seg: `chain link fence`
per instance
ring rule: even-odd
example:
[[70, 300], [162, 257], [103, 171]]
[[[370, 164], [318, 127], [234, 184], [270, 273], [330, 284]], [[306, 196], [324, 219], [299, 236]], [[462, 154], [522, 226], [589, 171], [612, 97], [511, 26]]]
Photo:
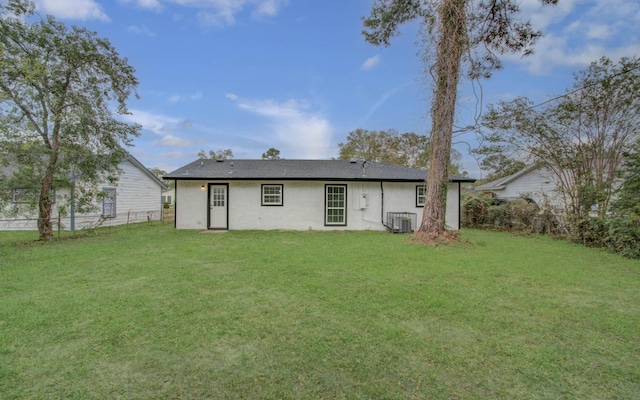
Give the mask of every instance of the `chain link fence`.
[[[112, 217], [108, 217], [101, 214], [81, 215], [76, 215], [73, 219], [69, 216], [58, 216], [51, 218], [51, 223], [54, 231], [63, 231], [95, 229], [95, 228], [154, 221], [164, 221], [164, 215], [163, 210], [150, 210], [146, 211], [131, 211]], [[0, 230], [11, 231], [16, 231], [20, 230], [27, 231], [38, 230], [38, 218], [5, 218], [0, 219]], [[171, 214], [171, 221], [173, 218], [173, 214]]]

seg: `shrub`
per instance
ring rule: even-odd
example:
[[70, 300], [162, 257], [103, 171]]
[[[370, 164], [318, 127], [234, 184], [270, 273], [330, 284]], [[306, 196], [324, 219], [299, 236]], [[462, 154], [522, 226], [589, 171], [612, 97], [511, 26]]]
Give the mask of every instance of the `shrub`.
[[624, 218], [611, 218], [606, 221], [607, 225], [607, 230], [604, 243], [609, 251], [617, 253], [629, 258], [640, 258], [640, 226], [637, 221]]
[[640, 225], [638, 221], [627, 218], [613, 217], [585, 217], [572, 222], [571, 227], [571, 234], [570, 238], [583, 244], [589, 247], [601, 247], [606, 249], [611, 252], [616, 253], [628, 258], [640, 258]]
[[493, 199], [484, 194], [474, 194], [466, 197], [463, 201], [462, 206], [464, 214], [463, 219], [463, 224], [468, 227], [487, 228], [509, 230], [516, 230], [530, 232], [538, 231], [537, 224], [539, 209], [535, 203], [524, 200], [509, 201], [497, 199]]
[[487, 223], [489, 211], [488, 210], [491, 205], [491, 200], [487, 195], [480, 193], [467, 195], [462, 201], [463, 220], [463, 224], [468, 227], [482, 227]]

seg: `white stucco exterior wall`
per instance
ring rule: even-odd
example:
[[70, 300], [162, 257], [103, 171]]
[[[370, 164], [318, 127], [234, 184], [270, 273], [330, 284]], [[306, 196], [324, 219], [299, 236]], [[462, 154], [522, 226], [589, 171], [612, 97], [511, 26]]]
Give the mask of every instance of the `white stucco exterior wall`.
[[176, 189], [175, 206], [175, 224], [177, 229], [208, 229], [207, 222], [208, 199], [207, 190], [208, 181], [197, 181], [199, 180], [188, 181], [178, 180], [175, 185]]
[[[177, 180], [176, 185], [176, 229], [209, 229], [209, 184], [219, 184], [228, 185], [227, 197], [228, 215], [228, 230], [247, 230], [251, 229], [264, 230], [281, 229], [304, 230], [385, 230], [386, 212], [407, 212], [416, 214], [417, 226], [421, 221], [423, 207], [416, 207], [416, 188], [419, 183], [385, 182], [381, 186], [380, 182], [303, 181], [227, 181]], [[346, 225], [325, 225], [325, 188], [326, 184], [347, 186]], [[447, 195], [447, 205], [446, 224], [451, 229], [458, 229], [458, 183], [450, 183]], [[262, 189], [261, 184], [283, 184], [283, 206], [263, 206], [261, 201]]]
[[459, 230], [460, 222], [460, 183], [454, 182], [449, 182], [447, 191], [446, 202], [447, 205], [445, 217], [445, 223], [446, 229], [451, 230]]

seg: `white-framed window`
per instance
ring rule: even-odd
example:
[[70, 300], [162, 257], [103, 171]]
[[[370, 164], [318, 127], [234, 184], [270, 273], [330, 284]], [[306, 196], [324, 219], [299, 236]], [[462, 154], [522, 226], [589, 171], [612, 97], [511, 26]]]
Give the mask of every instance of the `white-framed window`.
[[416, 207], [424, 207], [426, 202], [426, 186], [422, 185], [418, 185], [420, 186], [416, 186]]
[[[18, 188], [12, 189], [11, 202], [14, 203], [30, 203], [38, 201], [40, 192], [36, 189], [31, 189]], [[52, 203], [56, 204], [55, 188], [51, 187], [51, 197]]]
[[283, 184], [263, 184], [261, 187], [261, 206], [283, 206]]
[[335, 185], [327, 184], [325, 187], [325, 225], [346, 225], [346, 207], [347, 185]]
[[116, 188], [103, 188], [103, 196], [102, 201], [103, 199], [102, 210], [102, 215], [106, 217], [116, 217]]

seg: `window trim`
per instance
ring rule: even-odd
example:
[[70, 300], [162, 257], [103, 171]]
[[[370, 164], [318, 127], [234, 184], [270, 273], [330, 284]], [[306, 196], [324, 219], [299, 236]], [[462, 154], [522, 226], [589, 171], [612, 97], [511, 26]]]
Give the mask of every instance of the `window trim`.
[[[416, 185], [415, 200], [416, 207], [424, 207], [426, 203], [426, 185]], [[421, 189], [423, 189], [422, 192], [424, 193], [420, 194], [421, 190]], [[422, 202], [420, 202], [420, 199], [422, 199]]]
[[[261, 206], [284, 206], [283, 184], [261, 184]], [[279, 194], [279, 202], [266, 202], [265, 199], [265, 188], [267, 188], [268, 187], [278, 187], [280, 191]], [[276, 196], [273, 194], [268, 194], [268, 196]]]
[[[20, 197], [24, 197], [30, 193], [34, 193], [34, 199], [37, 203], [39, 200], [39, 189], [13, 188], [11, 191], [11, 204], [26, 204], [32, 202], [28, 200], [19, 200], [21, 199], [16, 200], [16, 195], [20, 192], [22, 192]], [[51, 187], [50, 192], [51, 197], [52, 201], [52, 205], [56, 203], [56, 191], [55, 187]]]
[[[102, 201], [102, 216], [109, 218], [115, 218], [117, 215], [117, 193], [115, 187], [105, 187], [101, 189], [104, 194]], [[105, 206], [108, 199], [112, 199], [113, 208], [111, 213], [105, 213]]]
[[[347, 184], [325, 184], [324, 193], [325, 204], [324, 205], [324, 226], [347, 226]], [[343, 207], [332, 207], [332, 209], [343, 209], [343, 222], [328, 222], [328, 213], [329, 209], [328, 202], [328, 189], [331, 187], [338, 187], [343, 189]]]

